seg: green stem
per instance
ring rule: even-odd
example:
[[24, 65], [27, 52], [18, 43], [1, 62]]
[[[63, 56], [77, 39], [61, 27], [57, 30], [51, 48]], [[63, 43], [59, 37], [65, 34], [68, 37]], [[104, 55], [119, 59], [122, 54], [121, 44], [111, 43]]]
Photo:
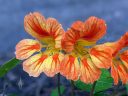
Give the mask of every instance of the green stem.
[[61, 96], [60, 83], [60, 73], [58, 73], [57, 76], [58, 82], [57, 80], [58, 86], [58, 96]]
[[97, 82], [95, 81], [92, 86], [92, 88], [90, 92], [90, 96], [94, 96], [94, 92], [95, 88]]
[[71, 92], [71, 96], [75, 96], [74, 89], [75, 88], [74, 81], [71, 80], [70, 82], [71, 82], [72, 91]]

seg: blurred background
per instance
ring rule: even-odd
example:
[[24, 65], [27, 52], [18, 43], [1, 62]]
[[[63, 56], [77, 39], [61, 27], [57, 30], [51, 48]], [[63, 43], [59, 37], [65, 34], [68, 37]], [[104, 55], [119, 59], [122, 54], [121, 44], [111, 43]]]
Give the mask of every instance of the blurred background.
[[[15, 49], [15, 45], [22, 39], [29, 38], [33, 38], [27, 34], [24, 30], [23, 20], [25, 15], [31, 12], [37, 11], [42, 13], [45, 17], [53, 17], [57, 19], [63, 26], [65, 30], [75, 21], [78, 20], [82, 20], [82, 21], [86, 20], [89, 16], [96, 16], [102, 18], [107, 21], [106, 22], [108, 27], [106, 36], [105, 36], [100, 40], [100, 44], [106, 41], [113, 41], [117, 39], [127, 31], [128, 31], [128, 0], [0, 0], [0, 64], [1, 64], [15, 56], [14, 53]], [[21, 65], [18, 65], [17, 67], [10, 72], [3, 78], [0, 79], [0, 96], [2, 96], [3, 92], [7, 96], [13, 93], [18, 95], [15, 96], [50, 96], [50, 93], [52, 89], [56, 87], [57, 83], [56, 82], [56, 76], [53, 78], [48, 78], [43, 74], [39, 77], [37, 78], [29, 77], [27, 73], [24, 72]], [[63, 96], [70, 96], [70, 91], [71, 91], [69, 82], [63, 77], [61, 77], [61, 83], [65, 85], [66, 87], [65, 95]], [[76, 92], [76, 96], [85, 96], [85, 91], [84, 93], [80, 92]]]

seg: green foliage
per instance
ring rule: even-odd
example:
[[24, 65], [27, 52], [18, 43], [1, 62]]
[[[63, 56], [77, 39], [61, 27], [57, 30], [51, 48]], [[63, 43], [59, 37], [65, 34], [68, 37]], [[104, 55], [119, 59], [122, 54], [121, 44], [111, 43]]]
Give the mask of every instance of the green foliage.
[[[52, 90], [51, 95], [52, 96], [59, 96], [58, 93], [58, 88], [54, 88], [56, 89]], [[60, 86], [61, 95], [62, 93], [63, 95], [65, 88], [64, 86]]]
[[18, 64], [20, 63], [20, 60], [19, 60], [15, 58], [12, 59], [1, 66], [0, 67], [0, 77], [2, 77], [8, 72], [12, 69]]
[[[113, 79], [112, 79], [108, 70], [102, 69], [102, 73], [100, 78], [97, 82], [95, 88], [95, 92], [94, 90], [95, 94], [97, 92], [103, 91], [112, 87], [113, 83]], [[82, 82], [79, 80], [75, 82], [76, 87], [82, 90], [84, 90], [90, 92], [91, 88], [92, 88], [92, 84], [86, 84]]]
[[99, 92], [101, 93], [95, 93], [94, 96], [109, 96], [103, 92]]

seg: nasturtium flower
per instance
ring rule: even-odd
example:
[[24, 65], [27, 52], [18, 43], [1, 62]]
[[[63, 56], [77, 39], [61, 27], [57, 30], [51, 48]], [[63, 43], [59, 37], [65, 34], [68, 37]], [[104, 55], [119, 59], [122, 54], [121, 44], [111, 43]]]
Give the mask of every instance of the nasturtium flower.
[[[107, 63], [109, 64], [108, 65], [110, 64], [111, 71], [111, 75], [114, 80], [114, 83], [116, 86], [121, 78], [122, 83], [125, 84], [128, 82], [128, 50], [125, 50], [124, 52], [124, 48], [128, 46], [128, 32], [126, 32], [120, 39], [114, 42], [109, 42], [99, 45], [97, 45], [94, 49], [97, 53], [101, 52], [99, 50], [103, 49], [101, 50], [106, 53], [111, 55], [113, 57], [107, 57], [110, 59], [112, 58], [112, 61]], [[105, 49], [109, 47], [111, 50], [112, 51], [108, 51]]]
[[23, 63], [23, 67], [24, 71], [25, 71], [31, 76], [37, 77], [38, 76], [43, 72], [47, 75], [52, 77], [53, 76], [59, 72], [59, 70], [60, 64], [63, 58], [63, 54], [60, 52], [61, 48], [61, 39], [64, 33], [64, 31], [61, 25], [56, 19], [52, 18], [45, 19], [40, 13], [36, 12], [32, 13], [31, 13], [25, 16], [24, 21], [24, 25], [26, 32], [33, 36], [33, 37], [37, 39], [33, 40], [31, 39], [25, 39], [20, 41], [16, 46], [16, 50], [15, 55], [16, 53], [16, 58], [21, 60], [25, 60]]
[[[109, 62], [110, 62], [108, 58], [106, 57], [109, 57], [109, 54], [107, 54], [101, 51], [100, 54], [95, 53], [94, 55], [92, 51], [93, 50], [92, 48], [88, 48], [87, 46], [91, 46], [95, 44], [99, 39], [105, 35], [106, 31], [106, 25], [105, 21], [99, 18], [93, 16], [93, 17], [88, 18], [85, 22], [79, 21], [74, 22], [70, 28], [65, 33], [62, 39], [62, 49], [65, 51], [65, 55], [63, 60], [62, 61], [60, 69], [60, 73], [66, 77], [67, 79], [76, 80], [80, 79], [82, 81], [86, 83], [92, 83], [97, 80], [99, 79], [101, 73], [100, 68], [96, 67], [101, 65], [104, 65], [100, 63]], [[99, 60], [98, 62], [94, 63], [95, 62], [95, 58], [98, 58]], [[107, 64], [106, 66], [108, 66]]]

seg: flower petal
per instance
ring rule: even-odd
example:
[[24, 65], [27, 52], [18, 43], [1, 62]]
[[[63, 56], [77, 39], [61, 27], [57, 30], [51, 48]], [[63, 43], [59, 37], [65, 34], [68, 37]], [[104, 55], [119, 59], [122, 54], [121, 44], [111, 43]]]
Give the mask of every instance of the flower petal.
[[35, 13], [31, 13], [25, 16], [24, 21], [24, 25], [26, 32], [27, 32], [34, 37], [40, 39], [43, 37], [49, 36], [49, 34], [46, 30], [46, 21], [44, 17], [39, 13], [37, 12], [33, 12]]
[[111, 75], [114, 80], [114, 84], [117, 85], [119, 81], [120, 78], [123, 84], [126, 84], [128, 81], [128, 73], [124, 66], [118, 61], [117, 60], [116, 64], [112, 64], [111, 69]]
[[[69, 28], [63, 37], [62, 42], [62, 48], [67, 52], [71, 52], [74, 48], [75, 45], [89, 46], [90, 45], [95, 44], [95, 42], [101, 38], [106, 32], [106, 26], [105, 21], [96, 17], [91, 17], [85, 22], [77, 21], [72, 24], [71, 28]], [[81, 42], [82, 40], [82, 44]]]
[[57, 54], [53, 54], [55, 55], [50, 56], [43, 62], [44, 66], [43, 70], [44, 68], [44, 72], [47, 76], [52, 77], [56, 74], [59, 73], [60, 65], [61, 61], [62, 63], [63, 58], [63, 54], [59, 53]]
[[119, 80], [119, 77], [117, 69], [114, 65], [113, 63], [111, 66], [111, 75], [114, 80], [114, 84], [117, 85]]
[[128, 42], [128, 32], [126, 32], [120, 39], [114, 42], [110, 42], [103, 44], [107, 46], [108, 46], [113, 50], [112, 55], [114, 57], [118, 54], [120, 50], [127, 46]]
[[82, 58], [81, 61], [81, 69], [80, 80], [84, 82], [85, 83], [92, 83], [99, 79], [101, 73], [100, 69], [97, 68], [93, 63], [90, 58]]
[[60, 67], [60, 73], [68, 79], [74, 80], [78, 80], [80, 71], [80, 67], [79, 62], [77, 58], [71, 55], [65, 55], [64, 59], [63, 59], [61, 64]]
[[120, 56], [121, 60], [122, 61], [124, 65], [127, 69], [128, 71], [128, 50], [124, 51]]
[[50, 56], [43, 54], [45, 55], [41, 54], [36, 54], [38, 55], [35, 55], [29, 58], [28, 60], [24, 61], [23, 66], [24, 71], [26, 71], [30, 76], [37, 77], [43, 72], [47, 75], [47, 76], [52, 77], [59, 72], [60, 64], [61, 60], [63, 59], [63, 55], [61, 54], [55, 54]]
[[98, 40], [105, 35], [106, 31], [106, 24], [104, 20], [93, 16], [91, 17], [85, 21], [85, 30], [82, 35], [83, 39], [87, 40], [88, 41], [97, 41]]
[[64, 31], [61, 25], [60, 23], [59, 25], [59, 23], [56, 19], [52, 18], [48, 18], [46, 22], [47, 26], [46, 25], [47, 31], [48, 33], [49, 31], [49, 33], [53, 38], [55, 41], [55, 46], [56, 48], [60, 48], [61, 46], [61, 40], [64, 33]]
[[76, 42], [79, 38], [80, 37], [79, 33], [77, 33], [75, 32], [70, 29], [64, 34], [64, 35], [62, 39], [62, 46], [63, 50], [65, 50], [67, 52], [71, 52], [74, 48], [74, 46]]
[[121, 80], [123, 84], [126, 84], [128, 81], [128, 74], [125, 69], [123, 65], [121, 64], [116, 68], [118, 68], [118, 72]]
[[51, 38], [50, 40], [53, 41], [55, 40], [55, 47], [57, 47], [57, 48], [61, 46], [61, 42], [62, 34], [64, 34], [64, 31], [61, 25], [57, 20], [53, 18], [49, 18], [46, 20], [40, 13], [36, 12], [32, 13], [28, 14], [30, 15], [25, 16], [24, 23], [25, 28], [26, 32], [27, 32], [34, 37], [39, 39], [40, 40], [45, 43], [48, 43], [49, 44], [49, 38]]
[[26, 59], [32, 55], [33, 53], [38, 52], [41, 50], [41, 45], [38, 41], [30, 39], [24, 39], [20, 41], [16, 46], [16, 50], [15, 55], [16, 53], [16, 58], [21, 60]]
[[24, 71], [28, 73], [30, 76], [37, 77], [44, 71], [44, 63], [43, 65], [44, 60], [48, 57], [47, 55], [37, 54], [31, 57], [25, 61], [23, 63], [23, 67]]
[[110, 68], [112, 61], [112, 57], [113, 59], [112, 54], [112, 49], [110, 47], [103, 45], [98, 45], [90, 49], [90, 55], [92, 60], [96, 67], [101, 68], [108, 68], [106, 69]]

